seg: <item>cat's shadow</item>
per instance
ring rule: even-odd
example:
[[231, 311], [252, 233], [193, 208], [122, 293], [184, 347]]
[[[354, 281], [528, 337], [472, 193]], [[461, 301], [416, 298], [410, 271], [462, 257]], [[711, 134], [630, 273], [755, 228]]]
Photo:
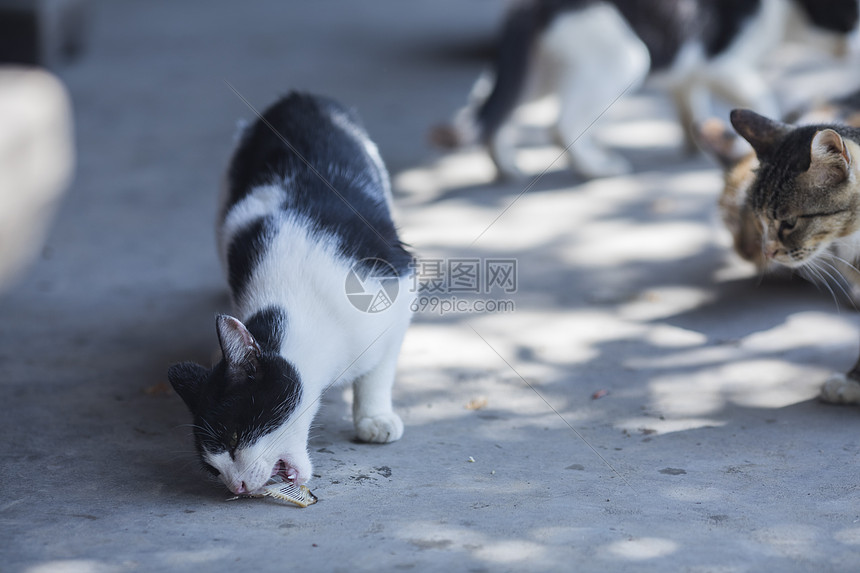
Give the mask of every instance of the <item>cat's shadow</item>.
[[[499, 176], [482, 183], [448, 187], [426, 197], [413, 197], [414, 206], [429, 206], [457, 200], [465, 200], [477, 206], [486, 207], [503, 207], [523, 194], [534, 195], [565, 190], [575, 194], [579, 186], [591, 181], [577, 174], [564, 165], [557, 166], [551, 165], [545, 171], [524, 173], [521, 178], [506, 178]], [[692, 169], [698, 170], [715, 168], [712, 162], [699, 153], [690, 153], [680, 149], [669, 148], [656, 150], [624, 149], [618, 152], [629, 161], [633, 167], [630, 177], [635, 177], [659, 169], [660, 173], [669, 176], [676, 175]], [[558, 148], [557, 153], [561, 154], [562, 150]]]
[[[220, 312], [226, 312], [230, 307], [229, 296], [225, 288], [217, 287], [207, 291], [177, 292], [170, 303], [172, 311], [169, 322], [160, 323], [149, 321], [142, 325], [133, 313], [128, 314], [126, 328], [133, 330], [135, 341], [129, 348], [138, 347], [138, 353], [130, 353], [129, 360], [128, 379], [139, 381], [126, 392], [122, 422], [133, 429], [137, 446], [134, 462], [136, 475], [141, 481], [142, 492], [147, 490], [146, 483], [155, 492], [173, 492], [183, 497], [196, 496], [202, 499], [220, 495], [217, 484], [213, 491], [201, 486], [201, 480], [205, 481], [207, 476], [201, 469], [194, 447], [191, 417], [180, 397], [172, 390], [167, 379], [167, 368], [176, 362], [189, 360], [210, 366], [217, 351], [217, 337], [215, 329], [215, 316]], [[139, 352], [139, 348], [145, 348], [147, 352]]]

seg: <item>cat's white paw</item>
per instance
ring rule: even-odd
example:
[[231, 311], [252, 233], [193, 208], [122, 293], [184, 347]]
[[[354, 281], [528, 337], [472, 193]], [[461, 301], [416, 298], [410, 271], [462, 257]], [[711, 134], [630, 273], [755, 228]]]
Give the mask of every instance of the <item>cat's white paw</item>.
[[358, 439], [365, 442], [380, 443], [386, 443], [396, 441], [402, 437], [404, 426], [399, 416], [393, 412], [388, 412], [370, 417], [362, 417], [355, 420], [355, 426]]
[[860, 383], [850, 379], [844, 374], [838, 373], [832, 375], [823, 385], [821, 389], [820, 396], [821, 400], [831, 403], [842, 404], [860, 404]]

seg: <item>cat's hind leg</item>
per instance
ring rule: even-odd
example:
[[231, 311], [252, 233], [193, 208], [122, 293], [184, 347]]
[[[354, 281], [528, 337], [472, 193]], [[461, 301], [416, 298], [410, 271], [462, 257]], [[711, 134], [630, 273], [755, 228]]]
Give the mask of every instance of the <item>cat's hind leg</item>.
[[509, 121], [500, 127], [487, 143], [487, 150], [497, 169], [499, 175], [503, 178], [513, 180], [520, 180], [525, 178], [525, 175], [516, 163], [516, 126], [513, 122]]
[[597, 177], [618, 175], [630, 172], [631, 166], [623, 157], [600, 146], [592, 137], [593, 126], [608, 109], [625, 93], [641, 86], [650, 69], [650, 56], [647, 48], [614, 7], [607, 4], [598, 4], [590, 8], [560, 17], [547, 32], [543, 47], [556, 58], [559, 72], [558, 79], [559, 114], [556, 131], [559, 142], [567, 151], [573, 169], [585, 177]]
[[365, 442], [384, 443], [399, 440], [403, 433], [403, 423], [392, 407], [392, 389], [395, 377], [397, 360], [400, 349], [400, 339], [391, 344], [378, 364], [371, 370], [353, 383], [353, 419], [358, 439]]

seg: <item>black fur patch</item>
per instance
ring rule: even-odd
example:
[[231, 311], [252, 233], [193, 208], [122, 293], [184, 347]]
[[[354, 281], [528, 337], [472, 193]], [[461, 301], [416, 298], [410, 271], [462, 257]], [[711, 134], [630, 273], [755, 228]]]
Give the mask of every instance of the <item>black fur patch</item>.
[[257, 312], [245, 321], [245, 325], [248, 330], [254, 337], [263, 352], [278, 353], [283, 342], [287, 330], [288, 320], [286, 311], [280, 308], [273, 306]]
[[798, 0], [812, 24], [824, 30], [840, 33], [849, 33], [857, 27], [860, 16], [860, 2], [856, 0]]
[[476, 120], [481, 130], [479, 137], [485, 143], [491, 139], [518, 103], [528, 69], [537, 36], [545, 29], [555, 12], [555, 8], [548, 3], [534, 2], [521, 2], [510, 9], [506, 16], [498, 42], [494, 64], [495, 82], [492, 91], [476, 112]]
[[761, 0], [721, 0], [717, 2], [706, 0], [699, 3], [701, 14], [699, 25], [707, 56], [713, 57], [728, 49], [752, 18], [761, 8]]
[[[281, 99], [263, 113], [264, 121], [258, 120], [246, 130], [228, 171], [228, 209], [258, 186], [275, 183], [283, 186], [287, 194], [284, 210], [307, 217], [316, 231], [337, 237], [341, 254], [354, 259], [376, 258], [388, 261], [399, 273], [407, 270], [412, 258], [400, 241], [386, 203], [384, 192], [387, 178], [383, 167], [367, 152], [368, 137], [355, 112], [327, 98], [294, 92]], [[265, 246], [266, 226], [262, 221], [236, 238], [235, 258], [231, 247], [230, 266], [231, 289], [234, 281], [240, 291], [246, 284], [245, 271], [253, 271], [254, 261], [258, 261]], [[249, 262], [241, 263], [239, 259], [244, 256]]]
[[615, 0], [614, 2], [630, 26], [647, 47], [650, 55], [652, 70], [660, 70], [672, 64], [686, 41], [695, 36], [699, 29], [700, 11], [699, 3], [692, 4], [681, 0], [659, 0], [652, 2], [643, 2], [636, 0]]
[[252, 274], [264, 256], [268, 247], [276, 233], [274, 225], [271, 217], [260, 217], [235, 234], [228, 248], [227, 256], [228, 282], [235, 300], [240, 300], [252, 277]]

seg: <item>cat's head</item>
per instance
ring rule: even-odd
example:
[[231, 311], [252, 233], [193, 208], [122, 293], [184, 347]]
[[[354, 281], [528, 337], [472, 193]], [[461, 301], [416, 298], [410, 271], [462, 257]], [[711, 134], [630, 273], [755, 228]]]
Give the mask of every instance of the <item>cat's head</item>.
[[857, 190], [858, 170], [856, 160], [860, 147], [840, 132], [841, 127], [818, 125], [796, 127], [769, 119], [748, 110], [733, 110], [730, 121], [737, 132], [753, 146], [759, 163], [754, 179], [748, 189], [747, 205], [759, 222], [762, 232], [762, 253], [765, 258], [790, 267], [799, 267], [813, 260], [835, 242], [860, 230], [860, 195]]
[[302, 389], [296, 369], [278, 354], [277, 345], [266, 339], [257, 340], [241, 321], [222, 314], [216, 318], [216, 326], [222, 353], [222, 360], [211, 369], [189, 362], [173, 365], [168, 372], [169, 381], [192, 413], [195, 442], [201, 461], [207, 470], [221, 479], [230, 490], [237, 494], [253, 492], [261, 488], [274, 474], [301, 485], [310, 478], [312, 469], [307, 450], [309, 424], [301, 410]]
[[707, 153], [719, 162], [724, 172], [724, 186], [718, 202], [721, 217], [732, 238], [735, 252], [744, 259], [753, 263], [761, 269], [768, 267], [768, 262], [763, 255], [761, 239], [762, 233], [759, 218], [753, 215], [747, 201], [749, 189], [754, 181], [758, 162], [754, 150], [725, 122], [716, 118], [712, 118], [696, 126], [695, 133], [698, 144]]

